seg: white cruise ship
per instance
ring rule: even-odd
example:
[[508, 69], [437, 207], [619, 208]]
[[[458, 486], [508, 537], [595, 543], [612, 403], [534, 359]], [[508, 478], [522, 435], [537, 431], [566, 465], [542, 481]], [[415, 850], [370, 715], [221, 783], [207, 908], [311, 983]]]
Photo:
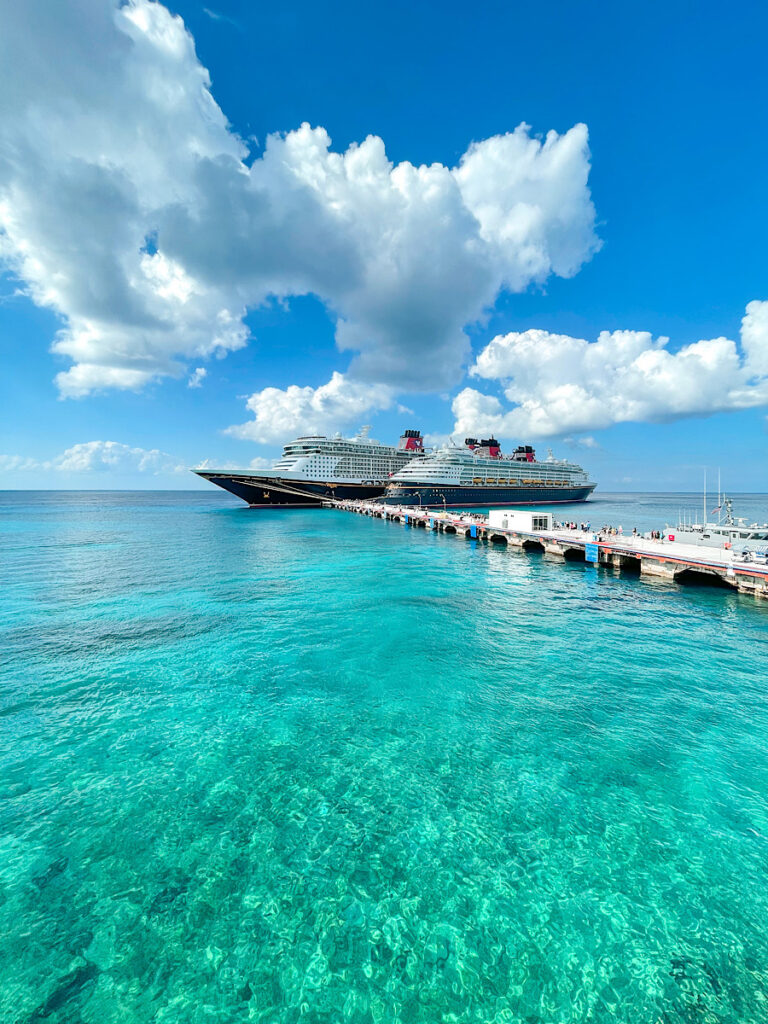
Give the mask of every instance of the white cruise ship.
[[312, 435], [301, 436], [284, 446], [281, 458], [269, 469], [240, 471], [201, 469], [193, 470], [200, 476], [240, 497], [252, 507], [317, 507], [326, 499], [354, 499], [378, 497], [383, 494], [388, 480], [413, 460], [423, 458], [425, 453], [421, 433], [417, 430], [406, 430], [396, 446], [384, 444], [369, 437], [369, 427], [363, 427], [355, 437]]
[[395, 475], [387, 487], [384, 501], [389, 504], [463, 508], [475, 506], [532, 505], [578, 502], [586, 500], [596, 486], [581, 466], [554, 458], [550, 452], [544, 461], [538, 462], [532, 446], [518, 446], [510, 458], [502, 455], [498, 440], [491, 438], [479, 440], [469, 437], [462, 446], [446, 446], [405, 467]]

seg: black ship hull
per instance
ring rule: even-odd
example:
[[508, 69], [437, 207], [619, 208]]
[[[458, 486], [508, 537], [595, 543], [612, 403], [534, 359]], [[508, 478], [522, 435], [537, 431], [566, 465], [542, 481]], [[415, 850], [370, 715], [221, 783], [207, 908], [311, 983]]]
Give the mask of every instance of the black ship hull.
[[449, 508], [489, 507], [511, 505], [542, 505], [584, 502], [596, 487], [594, 483], [570, 486], [532, 486], [528, 485], [510, 486], [463, 486], [411, 483], [407, 484], [390, 484], [382, 501], [386, 504], [424, 507]]
[[386, 486], [383, 482], [359, 483], [339, 483], [326, 481], [294, 480], [277, 477], [265, 477], [243, 473], [195, 470], [198, 475], [235, 495], [255, 508], [319, 508], [326, 500], [356, 500], [381, 497]]

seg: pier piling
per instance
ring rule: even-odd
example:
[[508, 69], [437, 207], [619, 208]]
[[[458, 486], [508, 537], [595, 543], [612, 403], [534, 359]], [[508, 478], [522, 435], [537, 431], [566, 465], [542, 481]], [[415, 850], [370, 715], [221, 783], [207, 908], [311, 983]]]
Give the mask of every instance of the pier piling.
[[558, 562], [589, 562], [600, 567], [672, 584], [709, 584], [768, 600], [768, 562], [742, 559], [732, 550], [691, 546], [667, 540], [632, 536], [593, 534], [554, 525], [554, 529], [529, 532], [489, 525], [488, 518], [479, 514], [456, 514], [366, 502], [327, 501], [327, 506], [413, 527], [525, 552], [538, 552]]

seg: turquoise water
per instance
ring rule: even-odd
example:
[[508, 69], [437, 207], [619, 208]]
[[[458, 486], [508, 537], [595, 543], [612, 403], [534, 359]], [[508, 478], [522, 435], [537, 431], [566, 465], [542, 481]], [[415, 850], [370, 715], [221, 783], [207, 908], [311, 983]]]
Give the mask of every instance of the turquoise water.
[[[443, 1022], [754, 1022], [768, 1020], [768, 607], [726, 591], [652, 584], [340, 512], [250, 512], [222, 493], [0, 495], [2, 615], [0, 713], [0, 1022], [109, 1022]], [[698, 498], [614, 496], [590, 504], [591, 522], [656, 527]], [[747, 515], [768, 518], [768, 497], [736, 501]]]

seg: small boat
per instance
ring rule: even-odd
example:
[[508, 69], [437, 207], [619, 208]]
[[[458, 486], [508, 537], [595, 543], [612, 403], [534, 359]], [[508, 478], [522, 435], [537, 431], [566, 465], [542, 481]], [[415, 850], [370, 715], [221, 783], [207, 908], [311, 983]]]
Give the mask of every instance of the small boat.
[[720, 514], [717, 522], [679, 522], [676, 528], [666, 528], [665, 535], [680, 543], [725, 549], [731, 549], [739, 553], [748, 552], [764, 559], [768, 554], [768, 524], [748, 523], [745, 518], [734, 517], [732, 499], [724, 496], [722, 502], [712, 511]]

